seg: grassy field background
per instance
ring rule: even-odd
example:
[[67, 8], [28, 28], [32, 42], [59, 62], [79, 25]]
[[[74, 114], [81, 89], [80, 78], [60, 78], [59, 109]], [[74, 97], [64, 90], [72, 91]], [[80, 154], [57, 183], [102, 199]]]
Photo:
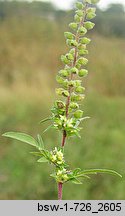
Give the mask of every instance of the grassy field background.
[[[66, 158], [72, 168], [78, 167], [85, 168], [103, 168], [114, 169], [123, 175], [123, 179], [107, 175], [98, 175], [90, 180], [84, 181], [82, 185], [75, 185], [67, 183], [64, 187], [64, 199], [125, 199], [125, 102], [125, 40], [113, 37], [104, 37], [94, 33], [90, 35], [92, 42], [89, 48], [89, 76], [83, 80], [86, 90], [86, 98], [82, 105], [86, 115], [92, 117], [84, 123], [81, 135], [81, 139], [74, 138], [69, 141], [66, 146]], [[38, 17], [26, 19], [14, 18], [6, 19], [0, 23], [0, 119], [0, 134], [9, 131], [20, 131], [29, 133], [35, 137], [38, 133], [42, 133], [48, 124], [42, 125], [37, 124], [41, 119], [49, 115], [55, 96], [54, 90], [56, 86], [55, 77], [58, 70], [62, 67], [60, 59], [60, 55], [66, 51], [65, 41], [63, 35], [64, 25], [66, 30], [68, 27], [63, 23], [61, 28], [59, 23], [38, 18]], [[0, 137], [0, 199], [57, 199], [57, 191], [55, 182], [48, 175], [51, 170], [49, 166], [36, 163], [36, 158], [29, 153], [34, 149], [22, 143], [4, 138]], [[50, 149], [56, 145], [60, 145], [61, 135], [51, 130], [42, 135], [46, 146]]]

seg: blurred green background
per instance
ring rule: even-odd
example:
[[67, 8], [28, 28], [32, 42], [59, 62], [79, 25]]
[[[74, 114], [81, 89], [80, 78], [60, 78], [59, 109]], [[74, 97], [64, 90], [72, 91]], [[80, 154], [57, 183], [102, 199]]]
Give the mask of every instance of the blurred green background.
[[[65, 148], [66, 159], [72, 168], [78, 167], [85, 168], [103, 168], [114, 169], [123, 175], [122, 179], [113, 176], [105, 175], [98, 175], [90, 180], [83, 181], [83, 185], [75, 185], [68, 183], [64, 186], [63, 199], [125, 199], [125, 113], [125, 15], [124, 8], [120, 5], [110, 5], [106, 11], [97, 10], [96, 27], [89, 35], [92, 39], [92, 43], [89, 46], [89, 62], [88, 66], [89, 72], [89, 76], [83, 80], [86, 90], [86, 98], [82, 105], [85, 115], [92, 117], [84, 123], [81, 134], [82, 139], [72, 138], [67, 144]], [[50, 3], [36, 2], [29, 3], [25, 2], [6, 2], [0, 2], [0, 134], [9, 131], [20, 131], [28, 133], [35, 137], [37, 133], [41, 133], [49, 124], [39, 125], [39, 121], [50, 114], [50, 110], [55, 99], [55, 94], [54, 90], [57, 85], [55, 81], [55, 76], [57, 72], [62, 66], [60, 59], [60, 55], [66, 52], [67, 48], [64, 40], [63, 32], [68, 30], [68, 23], [73, 19], [73, 11], [63, 11], [55, 9]], [[49, 175], [52, 169], [49, 165], [36, 163], [36, 158], [29, 153], [35, 149], [20, 142], [5, 138], [0, 137], [0, 199], [57, 199], [57, 189], [54, 180]], [[60, 146], [61, 134], [51, 130], [42, 135], [45, 143], [46, 147], [50, 149], [56, 145]]]

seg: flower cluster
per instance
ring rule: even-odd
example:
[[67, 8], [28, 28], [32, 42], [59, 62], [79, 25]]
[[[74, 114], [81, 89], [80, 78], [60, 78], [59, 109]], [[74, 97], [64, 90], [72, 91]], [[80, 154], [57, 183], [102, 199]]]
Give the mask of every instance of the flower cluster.
[[54, 105], [51, 111], [52, 112], [53, 126], [56, 128], [65, 132], [67, 136], [79, 135], [80, 128], [79, 126], [80, 120], [83, 116], [83, 111], [79, 109], [79, 103], [83, 100], [85, 96], [84, 91], [85, 93], [85, 89], [82, 85], [82, 80], [80, 79], [88, 74], [87, 66], [88, 60], [86, 56], [88, 53], [87, 46], [91, 40], [86, 36], [87, 32], [93, 28], [95, 24], [89, 20], [93, 19], [96, 15], [96, 8], [92, 7], [91, 4], [94, 3], [94, 4], [98, 2], [98, 0], [84, 0], [83, 3], [79, 2], [76, 3], [76, 10], [74, 18], [74, 22], [69, 24], [71, 31], [63, 33], [66, 39], [66, 43], [69, 48], [69, 52], [61, 56], [61, 60], [65, 67], [59, 71], [56, 79], [60, 86], [60, 87], [56, 89], [56, 94], [61, 97], [64, 97], [64, 99], [57, 100]]
[[64, 158], [63, 153], [61, 149], [59, 151], [57, 148], [56, 146], [54, 150], [50, 152], [50, 161], [55, 164], [59, 165], [63, 165], [64, 163]]

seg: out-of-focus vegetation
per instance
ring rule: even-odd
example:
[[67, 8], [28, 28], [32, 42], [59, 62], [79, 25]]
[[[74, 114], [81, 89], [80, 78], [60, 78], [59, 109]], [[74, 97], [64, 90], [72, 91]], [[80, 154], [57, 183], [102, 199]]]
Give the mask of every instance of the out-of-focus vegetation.
[[[95, 21], [96, 23], [96, 28], [90, 36], [93, 40], [89, 48], [90, 55], [88, 68], [90, 72], [88, 77], [84, 81], [86, 88], [86, 98], [83, 104], [85, 115], [89, 115], [92, 118], [83, 124], [82, 139], [71, 139], [66, 146], [66, 157], [73, 168], [80, 166], [82, 168], [111, 168], [123, 174], [123, 180], [115, 177], [100, 175], [93, 178], [93, 180], [86, 181], [80, 186], [69, 184], [65, 185], [64, 192], [64, 199], [125, 199], [125, 182], [124, 178], [125, 156], [125, 91], [125, 58], [124, 54], [125, 48], [125, 42], [124, 38], [125, 34], [125, 14], [121, 5], [112, 5], [105, 11], [98, 10], [98, 16]], [[0, 2], [0, 104], [0, 134], [7, 131], [23, 131], [35, 136], [46, 128], [47, 124], [41, 126], [38, 123], [40, 119], [49, 115], [49, 110], [52, 105], [55, 96], [54, 89], [56, 85], [55, 78], [57, 71], [62, 67], [60, 59], [60, 54], [65, 53], [66, 49], [63, 33], [68, 28], [67, 24], [72, 18], [72, 11], [69, 12], [57, 11], [51, 4], [35, 2], [31, 3], [21, 2]], [[0, 137], [0, 199], [56, 199], [56, 186], [54, 181], [48, 175], [50, 168], [40, 164], [35, 163], [36, 159], [28, 153], [34, 150], [22, 143]], [[60, 144], [61, 135], [50, 130], [43, 137], [46, 144], [49, 148]]]

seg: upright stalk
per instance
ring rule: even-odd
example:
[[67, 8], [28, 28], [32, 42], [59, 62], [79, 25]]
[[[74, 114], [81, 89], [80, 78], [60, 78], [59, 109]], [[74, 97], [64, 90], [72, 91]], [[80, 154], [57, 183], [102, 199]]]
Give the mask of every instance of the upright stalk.
[[62, 190], [63, 184], [62, 183], [58, 183], [58, 200], [62, 200]]
[[[68, 120], [69, 110], [70, 101], [72, 90], [72, 86], [71, 88], [70, 85], [68, 90], [69, 96], [68, 95], [66, 103], [66, 107], [65, 114], [66, 112], [66, 117]], [[62, 200], [62, 192], [63, 184], [59, 182], [58, 185], [58, 200]], [[86, 18], [86, 14], [87, 4], [85, 4], [84, 13], [84, 15], [80, 23], [79, 22], [79, 27], [83, 26]], [[62, 139], [61, 146], [64, 148], [66, 141], [67, 135], [65, 130], [64, 129]], [[71, 67], [75, 67], [77, 59], [77, 57], [78, 51], [76, 46], [74, 49], [75, 50], [74, 59], [72, 64]], [[75, 38], [75, 39], [78, 44], [80, 36], [78, 32], [77, 31]], [[73, 80], [73, 73], [71, 73], [71, 74], [68, 78], [69, 81]]]

